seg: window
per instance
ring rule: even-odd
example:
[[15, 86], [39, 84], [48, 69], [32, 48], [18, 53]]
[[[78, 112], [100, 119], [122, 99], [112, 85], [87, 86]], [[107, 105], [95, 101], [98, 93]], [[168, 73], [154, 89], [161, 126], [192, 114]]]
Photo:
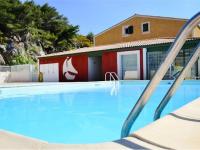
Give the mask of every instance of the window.
[[122, 29], [123, 36], [127, 36], [131, 34], [133, 34], [134, 30], [134, 28], [131, 24], [130, 26], [124, 26]]
[[150, 23], [148, 22], [144, 22], [146, 23], [142, 23], [142, 32], [145, 33], [149, 33], [150, 31]]
[[[185, 66], [194, 50], [194, 49], [190, 48], [192, 49], [182, 49], [178, 54], [170, 68], [168, 70], [164, 77], [164, 79], [172, 79], [172, 77], [176, 77], [180, 72], [183, 68]], [[151, 79], [153, 76], [155, 72], [156, 72], [160, 65], [166, 57], [167, 53], [167, 51], [151, 51], [147, 52], [147, 71], [148, 79]], [[196, 62], [191, 69], [191, 71], [188, 71], [186, 76], [187, 78], [191, 78], [195, 76], [198, 76], [198, 62]]]

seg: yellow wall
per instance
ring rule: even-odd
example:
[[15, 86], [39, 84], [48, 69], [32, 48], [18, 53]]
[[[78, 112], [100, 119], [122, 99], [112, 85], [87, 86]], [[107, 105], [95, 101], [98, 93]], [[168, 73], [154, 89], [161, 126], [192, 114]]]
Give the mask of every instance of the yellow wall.
[[[185, 24], [186, 20], [166, 19], [157, 18], [151, 17], [144, 17], [136, 16], [114, 27], [109, 30], [105, 31], [104, 33], [100, 34], [95, 37], [95, 44], [96, 46], [100, 45], [104, 45], [117, 43], [133, 41], [137, 40], [141, 40], [154, 38], [169, 37], [175, 37], [182, 26]], [[134, 27], [134, 33], [126, 37], [123, 37], [122, 32], [122, 27], [128, 25], [133, 25]], [[142, 33], [141, 26], [142, 22], [143, 24], [145, 22], [150, 22], [150, 33]]]
[[193, 37], [200, 37], [200, 27], [196, 27], [193, 32]]

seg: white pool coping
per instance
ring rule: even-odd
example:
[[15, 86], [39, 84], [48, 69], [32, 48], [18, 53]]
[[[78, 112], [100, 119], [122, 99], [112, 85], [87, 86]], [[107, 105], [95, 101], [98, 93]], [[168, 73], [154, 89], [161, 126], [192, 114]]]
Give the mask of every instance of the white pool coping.
[[0, 149], [38, 149], [42, 150], [49, 149], [59, 149], [82, 150], [88, 150], [113, 149], [117, 150], [136, 149], [191, 149], [200, 149], [200, 97], [192, 102], [184, 106], [171, 114], [168, 115], [135, 132], [129, 137], [122, 139], [116, 141], [96, 144], [53, 144], [43, 141], [27, 137], [6, 131], [0, 130]]

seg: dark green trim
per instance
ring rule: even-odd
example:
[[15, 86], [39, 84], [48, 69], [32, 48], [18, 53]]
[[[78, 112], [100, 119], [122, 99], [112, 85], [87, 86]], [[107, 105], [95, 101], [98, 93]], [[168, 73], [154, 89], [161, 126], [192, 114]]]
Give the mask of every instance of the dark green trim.
[[168, 45], [163, 45], [152, 47], [147, 47], [147, 52], [161, 51], [167, 51], [169, 49], [170, 45], [171, 44], [166, 44]]
[[88, 55], [89, 57], [102, 56], [103, 51], [102, 53], [102, 51], [98, 51], [94, 52], [89, 52]]
[[[148, 52], [157, 51], [167, 51], [170, 47], [172, 43], [167, 43], [169, 44], [163, 44], [157, 45], [151, 46], [153, 45], [149, 46], [146, 47]], [[183, 46], [182, 49], [191, 49], [196, 47], [198, 43], [199, 41], [200, 43], [200, 40], [195, 40], [191, 41], [187, 41]]]
[[197, 40], [193, 41], [189, 41], [185, 43], [182, 49], [186, 49], [195, 48], [200, 41], [200, 40]]

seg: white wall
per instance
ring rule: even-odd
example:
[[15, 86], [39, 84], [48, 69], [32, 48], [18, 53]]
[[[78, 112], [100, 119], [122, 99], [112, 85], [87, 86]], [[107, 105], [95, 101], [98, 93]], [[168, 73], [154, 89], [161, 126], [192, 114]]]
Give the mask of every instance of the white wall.
[[23, 72], [12, 72], [10, 76], [9, 82], [30, 82], [32, 78], [30, 76], [29, 72], [21, 71]]
[[[37, 82], [38, 80], [38, 72], [34, 65], [28, 64], [24, 65], [17, 65], [11, 66], [6, 66], [7, 68], [9, 67], [9, 69], [5, 70], [5, 69], [1, 71], [0, 72], [0, 83], [13, 82]], [[5, 66], [1, 66], [0, 67], [1, 68], [5, 68]]]
[[19, 65], [11, 66], [11, 71], [10, 78], [8, 82], [34, 82], [34, 80], [33, 79], [38, 77], [38, 72], [36, 70], [34, 65], [30, 65], [29, 64], [25, 65]]
[[200, 76], [200, 58], [199, 56], [198, 63], [198, 76]]
[[143, 79], [146, 80], [147, 78], [147, 63], [146, 59], [147, 55], [147, 49], [145, 48], [143, 48]]
[[11, 73], [9, 72], [0, 72], [0, 83], [4, 83], [9, 82], [10, 76]]
[[43, 81], [46, 82], [59, 82], [59, 64], [57, 63], [53, 63], [49, 64], [40, 64], [40, 72], [44, 73], [43, 74]]

